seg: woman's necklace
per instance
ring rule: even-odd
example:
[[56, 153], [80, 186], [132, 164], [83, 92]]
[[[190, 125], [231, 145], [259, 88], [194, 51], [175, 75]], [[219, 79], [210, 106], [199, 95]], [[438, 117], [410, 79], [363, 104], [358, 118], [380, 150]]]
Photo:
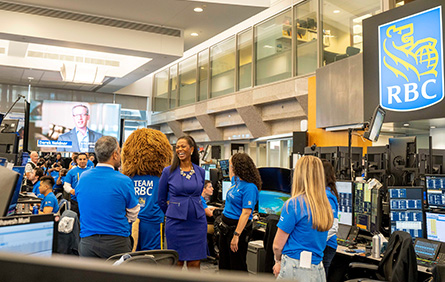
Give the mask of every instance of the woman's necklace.
[[193, 167], [191, 169], [189, 173], [185, 173], [180, 166], [180, 174], [186, 178], [188, 180], [190, 180], [192, 175], [196, 172], [194, 170]]

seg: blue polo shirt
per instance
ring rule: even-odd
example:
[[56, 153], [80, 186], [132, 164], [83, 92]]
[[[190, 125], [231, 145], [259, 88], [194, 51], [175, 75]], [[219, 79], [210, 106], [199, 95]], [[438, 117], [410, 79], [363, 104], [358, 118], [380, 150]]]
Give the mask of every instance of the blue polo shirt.
[[323, 232], [318, 231], [312, 228], [312, 220], [309, 220], [308, 215], [308, 209], [303, 195], [298, 197], [289, 199], [283, 206], [280, 219], [277, 225], [281, 230], [289, 234], [288, 239], [285, 244], [282, 253], [294, 259], [300, 259], [300, 252], [305, 251], [312, 252], [312, 264], [318, 265], [322, 261], [326, 244], [328, 232], [327, 231]]
[[[329, 187], [328, 188], [327, 186], [326, 191], [327, 196], [332, 208], [334, 220], [337, 219], [338, 219], [338, 201], [337, 199]], [[337, 234], [335, 234], [327, 241], [327, 245], [335, 249], [337, 248]]]
[[94, 163], [90, 160], [88, 159], [87, 163], [87, 167], [90, 168], [94, 167]]
[[37, 197], [42, 199], [44, 198], [43, 194], [41, 194], [39, 189], [40, 185], [40, 180], [36, 182], [33, 186], [33, 192]]
[[207, 206], [205, 199], [201, 194], [201, 199], [204, 210], [209, 207], [208, 206], [208, 204]]
[[[77, 189], [76, 188], [80, 179], [80, 176], [86, 171], [90, 169], [91, 168], [86, 167], [84, 169], [77, 166], [68, 171], [68, 172], [65, 178], [65, 182], [69, 183], [73, 189]], [[71, 195], [71, 199], [75, 201], [77, 201], [77, 199], [76, 195]]]
[[244, 181], [234, 176], [231, 181], [232, 181], [232, 185], [227, 194], [223, 214], [228, 218], [237, 220], [239, 219], [243, 209], [251, 209], [252, 211], [248, 219], [252, 219], [253, 211], [258, 200], [259, 194], [257, 186], [255, 184]]
[[136, 195], [138, 198], [138, 202], [140, 205], [140, 211], [138, 217], [141, 221], [145, 221], [155, 223], [162, 223], [164, 220], [164, 214], [157, 203], [159, 181], [159, 177], [149, 175], [139, 176], [141, 175], [136, 175], [131, 178], [133, 182]]
[[43, 198], [41, 203], [40, 210], [41, 211], [43, 211], [44, 207], [53, 207], [53, 213], [57, 213], [59, 209], [58, 201], [53, 192], [50, 192], [48, 195]]
[[81, 215], [80, 220], [81, 231], [79, 236], [82, 238], [98, 234], [103, 235], [113, 235], [127, 237], [130, 235], [130, 225], [126, 216], [126, 208], [130, 209], [136, 207], [138, 203], [138, 199], [135, 194], [134, 184], [132, 180], [128, 177], [108, 166], [97, 166], [83, 173], [77, 186], [75, 192], [79, 206], [79, 210]]

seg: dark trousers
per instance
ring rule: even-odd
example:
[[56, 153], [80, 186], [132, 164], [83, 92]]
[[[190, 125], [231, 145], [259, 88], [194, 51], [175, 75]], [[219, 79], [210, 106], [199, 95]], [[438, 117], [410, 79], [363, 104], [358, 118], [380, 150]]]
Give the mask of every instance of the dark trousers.
[[70, 199], [70, 209], [73, 211], [77, 213], [78, 217], [79, 221], [80, 219], [80, 214], [78, 206], [78, 202], [74, 200]]
[[239, 237], [238, 248], [238, 252], [232, 252], [230, 248], [230, 244], [233, 237], [233, 233], [236, 227], [238, 220], [229, 219], [223, 216], [223, 221], [230, 226], [232, 226], [232, 231], [225, 234], [220, 233], [219, 242], [219, 269], [247, 271], [247, 266], [246, 261], [248, 242], [247, 242], [250, 232], [245, 228]]
[[92, 236], [81, 238], [79, 246], [79, 250], [80, 256], [85, 257], [91, 257], [102, 258], [106, 259], [114, 255], [118, 254], [127, 253], [131, 252], [132, 248], [132, 243], [130, 237], [125, 237], [113, 235], [92, 235]]
[[333, 247], [326, 246], [325, 251], [324, 249], [323, 264], [325, 271], [326, 275], [326, 279], [328, 276], [328, 271], [332, 261], [336, 253], [336, 249], [332, 248]]

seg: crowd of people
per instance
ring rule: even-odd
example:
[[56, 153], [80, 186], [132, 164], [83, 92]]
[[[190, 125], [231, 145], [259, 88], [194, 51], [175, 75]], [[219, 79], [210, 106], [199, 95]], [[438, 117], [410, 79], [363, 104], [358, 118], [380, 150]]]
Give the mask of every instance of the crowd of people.
[[[213, 216], [215, 208], [206, 204], [213, 191], [212, 182], [205, 180], [205, 171], [199, 165], [198, 146], [191, 136], [179, 137], [173, 152], [165, 135], [156, 130], [145, 128], [132, 132], [121, 149], [115, 137], [104, 136], [97, 140], [94, 154], [83, 153], [73, 154], [68, 170], [63, 167], [60, 153], [52, 163], [41, 159], [35, 151], [30, 154], [30, 160], [25, 169], [28, 184], [33, 185], [36, 196], [42, 198], [40, 213], [56, 213], [59, 208], [54, 193], [61, 192], [70, 199], [71, 209], [77, 213], [80, 221], [80, 237], [79, 256], [105, 258], [134, 250], [162, 249], [165, 236], [167, 248], [177, 251], [179, 258], [178, 266], [186, 264], [189, 269], [199, 269], [201, 260], [208, 257], [207, 231], [207, 218]], [[336, 235], [338, 224], [338, 195], [335, 183], [335, 173], [330, 163], [311, 156], [303, 156], [297, 163], [294, 171], [291, 197], [283, 206], [273, 244], [274, 260], [273, 273], [280, 279], [301, 279], [305, 281], [326, 281], [328, 270], [337, 246]], [[260, 175], [252, 159], [245, 153], [236, 153], [229, 159], [229, 175], [231, 183], [219, 223], [219, 269], [247, 271], [246, 259], [248, 243], [252, 230], [253, 212], [258, 201], [262, 183]]]

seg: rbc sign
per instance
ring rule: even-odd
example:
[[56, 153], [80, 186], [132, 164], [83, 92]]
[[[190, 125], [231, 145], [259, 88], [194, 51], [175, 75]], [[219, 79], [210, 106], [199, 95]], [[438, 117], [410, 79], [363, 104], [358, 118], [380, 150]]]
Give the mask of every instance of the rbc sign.
[[379, 26], [379, 68], [380, 90], [380, 105], [385, 109], [396, 111], [412, 111], [422, 109], [433, 105], [441, 101], [444, 96], [442, 22], [441, 6], [434, 8]]

